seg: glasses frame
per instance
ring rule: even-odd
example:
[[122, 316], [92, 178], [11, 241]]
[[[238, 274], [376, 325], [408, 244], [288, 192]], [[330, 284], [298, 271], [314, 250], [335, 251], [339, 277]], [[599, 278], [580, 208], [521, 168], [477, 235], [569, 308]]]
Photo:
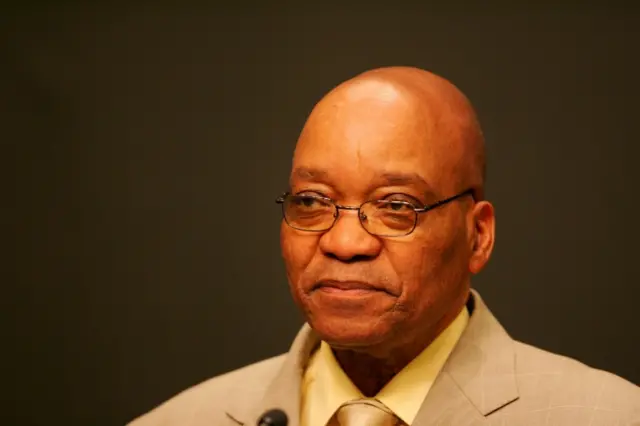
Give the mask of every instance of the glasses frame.
[[413, 232], [417, 226], [419, 214], [427, 212], [456, 200], [465, 196], [470, 195], [475, 199], [474, 190], [470, 188], [466, 190], [449, 197], [436, 202], [418, 207], [409, 202], [398, 200], [394, 200], [394, 202], [400, 202], [412, 208], [417, 213], [415, 217], [414, 223], [410, 230], [405, 233], [397, 235], [392, 235], [376, 234], [369, 231], [362, 222], [363, 219], [361, 209], [365, 204], [390, 200], [369, 200], [364, 202], [358, 206], [346, 206], [338, 204], [329, 198], [317, 195], [312, 196], [322, 199], [335, 206], [336, 210], [333, 221], [330, 226], [324, 229], [314, 230], [305, 229], [294, 226], [288, 221], [285, 211], [285, 203], [288, 197], [296, 195], [289, 192], [285, 192], [276, 198], [275, 202], [281, 205], [281, 209], [283, 218], [288, 225], [294, 229], [306, 232], [326, 232], [333, 228], [340, 215], [340, 210], [357, 211], [359, 220], [361, 225], [366, 232], [373, 236], [391, 238], [407, 236]]

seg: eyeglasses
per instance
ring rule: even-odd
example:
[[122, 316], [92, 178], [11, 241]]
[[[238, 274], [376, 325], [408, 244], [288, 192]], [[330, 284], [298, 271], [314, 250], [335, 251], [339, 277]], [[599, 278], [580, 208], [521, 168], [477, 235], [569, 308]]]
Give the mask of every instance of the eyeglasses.
[[473, 195], [473, 190], [469, 189], [453, 196], [429, 205], [425, 205], [420, 207], [410, 202], [401, 200], [372, 200], [365, 202], [358, 207], [352, 206], [344, 206], [337, 204], [331, 199], [317, 195], [294, 195], [287, 192], [276, 199], [276, 203], [281, 204], [283, 216], [287, 224], [295, 229], [313, 232], [325, 232], [333, 227], [339, 216], [340, 210], [350, 210], [357, 211], [360, 222], [365, 230], [372, 235], [383, 237], [399, 237], [408, 235], [415, 229], [418, 219], [418, 214], [427, 212], [448, 203], [467, 195]]

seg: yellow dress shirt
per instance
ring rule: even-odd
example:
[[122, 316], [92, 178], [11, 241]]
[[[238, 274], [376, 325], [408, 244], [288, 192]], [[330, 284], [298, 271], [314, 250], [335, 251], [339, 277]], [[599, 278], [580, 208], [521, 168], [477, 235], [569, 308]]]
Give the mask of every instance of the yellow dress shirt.
[[[438, 374], [458, 341], [468, 322], [469, 316], [467, 309], [463, 308], [457, 317], [430, 345], [395, 376], [375, 397], [387, 406], [407, 425], [411, 424]], [[351, 381], [339, 365], [328, 343], [322, 342], [319, 348], [311, 357], [303, 377], [302, 390], [301, 426], [325, 426], [340, 406], [347, 401], [364, 397], [362, 393]]]

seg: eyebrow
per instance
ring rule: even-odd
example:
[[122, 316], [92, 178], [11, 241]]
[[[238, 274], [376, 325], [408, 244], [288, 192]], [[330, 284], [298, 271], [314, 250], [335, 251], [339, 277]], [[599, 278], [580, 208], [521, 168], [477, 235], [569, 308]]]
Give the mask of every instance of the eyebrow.
[[381, 175], [381, 179], [390, 184], [391, 185], [397, 185], [418, 184], [422, 186], [428, 190], [429, 186], [425, 179], [421, 177], [418, 173], [408, 172], [386, 172]]
[[436, 193], [432, 187], [420, 174], [413, 172], [386, 172], [381, 175], [381, 180], [383, 180], [389, 185], [413, 185], [418, 187], [423, 195], [429, 200], [436, 197]]
[[[387, 185], [416, 185], [421, 188], [423, 194], [428, 197], [434, 197], [435, 193], [433, 189], [428, 183], [420, 174], [413, 172], [384, 172], [379, 175], [379, 180]], [[329, 174], [326, 170], [322, 169], [307, 167], [298, 167], [293, 170], [292, 177], [296, 177], [305, 180], [311, 180], [328, 181]]]

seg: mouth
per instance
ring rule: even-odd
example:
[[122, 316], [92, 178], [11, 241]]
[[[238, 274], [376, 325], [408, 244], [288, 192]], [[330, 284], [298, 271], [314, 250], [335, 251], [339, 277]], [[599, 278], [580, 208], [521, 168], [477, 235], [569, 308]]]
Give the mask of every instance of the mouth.
[[317, 283], [312, 289], [312, 291], [321, 291], [331, 293], [362, 294], [376, 292], [382, 292], [389, 293], [388, 291], [381, 287], [374, 284], [358, 281], [323, 280]]

